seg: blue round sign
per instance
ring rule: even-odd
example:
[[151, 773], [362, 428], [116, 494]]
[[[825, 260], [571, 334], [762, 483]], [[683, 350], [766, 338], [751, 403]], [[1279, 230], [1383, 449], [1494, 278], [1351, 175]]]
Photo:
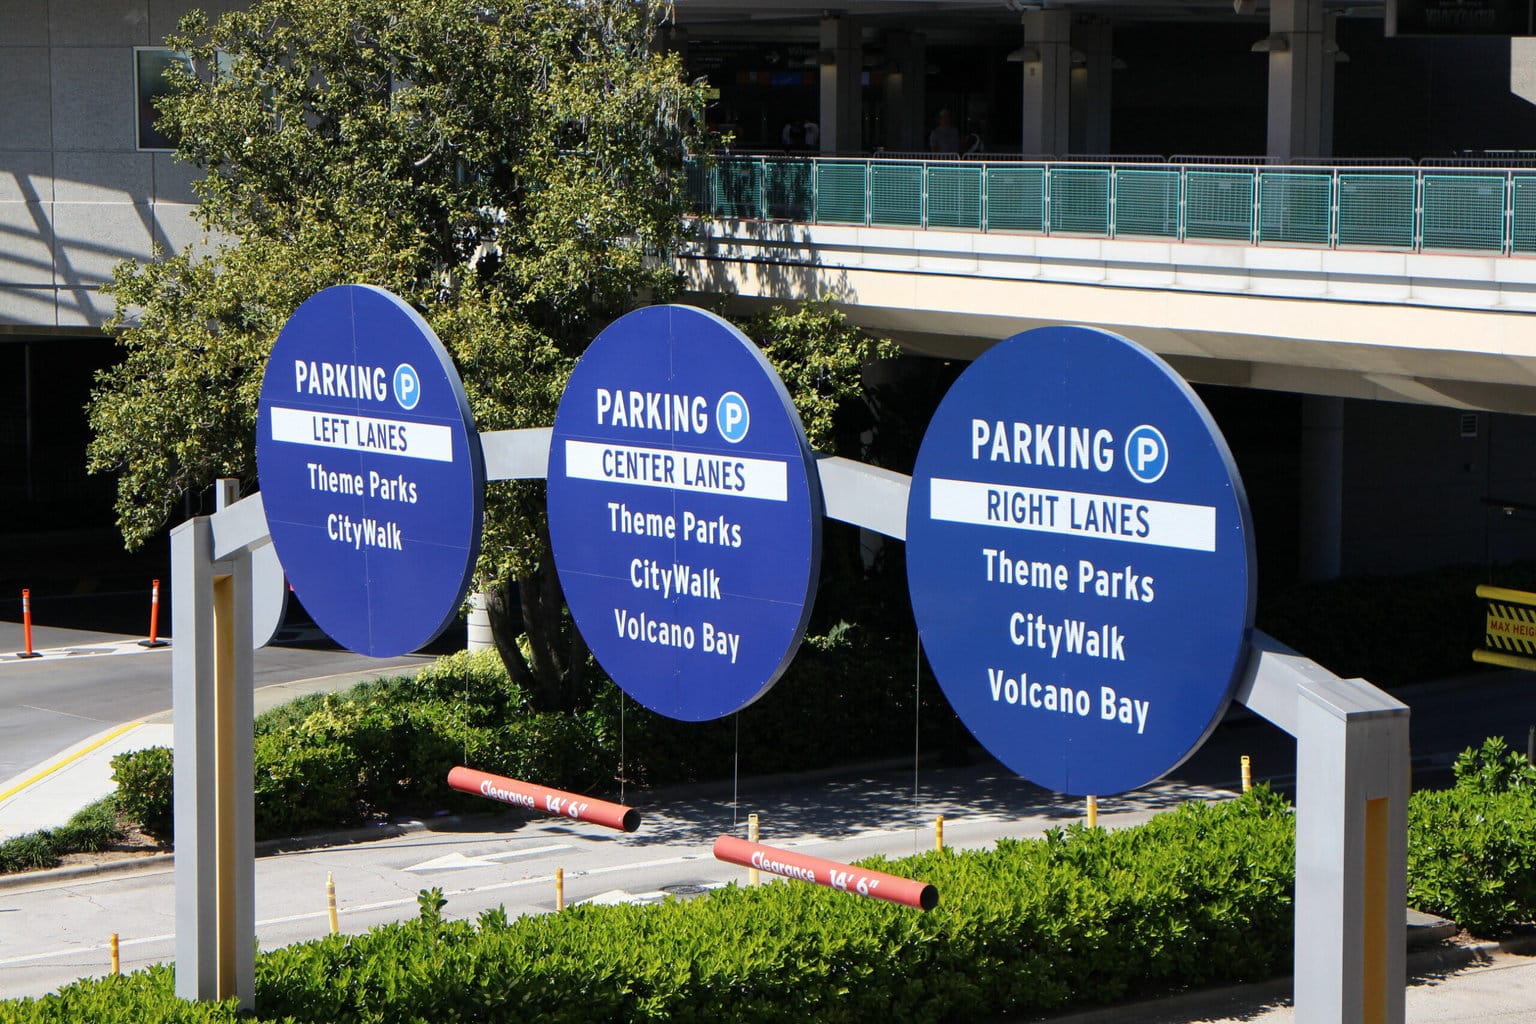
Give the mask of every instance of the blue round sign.
[[434, 639], [459, 612], [478, 553], [484, 490], [483, 457], [462, 385], [446, 351], [424, 320], [401, 299], [377, 287], [344, 284], [315, 294], [292, 315], [275, 343], [264, 376], [258, 410], [257, 461], [264, 507], [274, 547], [293, 588], [316, 623], [345, 648], [387, 658], [412, 651]]
[[736, 712], [766, 692], [787, 667], [804, 634], [819, 572], [821, 509], [819, 481], [801, 423], [783, 384], [757, 346], [725, 320], [694, 307], [663, 305], [636, 310], [614, 322], [595, 339], [574, 370], [557, 411], [548, 466], [548, 507], [551, 542], [559, 578], [574, 620], [603, 669], [624, 691], [651, 710], [681, 720], [704, 721]]
[[1102, 795], [1131, 790], [1163, 776], [1195, 751], [1222, 717], [1247, 657], [1254, 609], [1254, 556], [1249, 509], [1232, 456], [1208, 412], [1189, 386], [1156, 356], [1118, 335], [1083, 327], [1047, 327], [1019, 334], [991, 348], [964, 371], [940, 404], [924, 436], [914, 472], [907, 521], [908, 580], [914, 613], [930, 664], [957, 714], [982, 744], [1010, 770], [1061, 794]]

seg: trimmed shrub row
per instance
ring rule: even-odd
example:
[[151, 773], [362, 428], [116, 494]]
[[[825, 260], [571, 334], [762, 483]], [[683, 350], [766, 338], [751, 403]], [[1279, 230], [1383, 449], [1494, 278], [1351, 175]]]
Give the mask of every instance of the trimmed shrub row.
[[72, 853], [93, 853], [107, 848], [124, 837], [118, 819], [118, 804], [115, 798], [108, 796], [80, 810], [63, 827], [26, 834], [0, 843], [0, 874], [45, 869], [58, 866], [61, 856]]
[[1408, 900], [1412, 906], [1450, 918], [1475, 935], [1497, 935], [1512, 926], [1536, 921], [1536, 770], [1523, 755], [1511, 751], [1501, 737], [1487, 739], [1481, 749], [1464, 752], [1454, 767], [1456, 782], [1451, 790], [1415, 792], [1409, 804], [1408, 869]]
[[[888, 726], [921, 711], [926, 743], [951, 748], [964, 744], [964, 733], [935, 685], [918, 695], [910, 684], [892, 685], [891, 673], [914, 670], [913, 651], [870, 653], [856, 649], [848, 627], [805, 642], [796, 673], [739, 715], [715, 722], [689, 723], [669, 720], [637, 706], [613, 686], [603, 686], [589, 707], [568, 713], [536, 712], [493, 651], [463, 652], [441, 658], [415, 676], [368, 681], [340, 694], [310, 695], [259, 716], [254, 725], [255, 825], [258, 840], [345, 827], [377, 816], [491, 809], [484, 800], [450, 791], [446, 775], [455, 764], [600, 796], [618, 791], [621, 779], [631, 786], [728, 777], [733, 770], [756, 773], [821, 767], [835, 762], [911, 752], [912, 731]], [[169, 842], [173, 834], [172, 754], [164, 747], [118, 755], [112, 762], [124, 808], [150, 834]]]
[[[995, 851], [939, 852], [869, 866], [935, 883], [943, 897], [929, 915], [797, 883], [720, 890], [695, 900], [648, 907], [578, 907], [560, 914], [509, 920], [501, 910], [485, 913], [476, 923], [443, 921], [438, 894], [423, 892], [421, 918], [356, 936], [323, 939], [261, 954], [257, 970], [259, 1019], [304, 1022], [466, 1021], [633, 1022], [857, 1021], [934, 1022], [1057, 1009], [1079, 1003], [1109, 1002], [1178, 988], [1268, 978], [1290, 964], [1294, 837], [1290, 807], [1263, 788], [1229, 804], [1184, 806], [1143, 826], [1114, 832], [1073, 826], [1037, 840], [1003, 841]], [[122, 980], [82, 981], [42, 999], [0, 1004], [0, 1022], [233, 1021], [231, 1006], [173, 1006], [170, 972], [160, 969]]]

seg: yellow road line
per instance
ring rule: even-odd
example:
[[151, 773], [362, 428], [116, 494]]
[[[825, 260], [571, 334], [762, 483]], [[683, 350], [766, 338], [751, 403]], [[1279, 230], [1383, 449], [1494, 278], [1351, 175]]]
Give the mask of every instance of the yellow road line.
[[136, 721], [118, 727], [91, 744], [52, 765], [34, 774], [8, 789], [0, 793], [0, 804], [25, 789], [128, 732], [143, 725], [143, 721]]

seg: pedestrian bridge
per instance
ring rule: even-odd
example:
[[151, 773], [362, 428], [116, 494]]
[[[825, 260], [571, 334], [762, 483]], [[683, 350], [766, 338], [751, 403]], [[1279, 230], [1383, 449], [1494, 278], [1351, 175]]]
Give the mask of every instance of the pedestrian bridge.
[[1128, 158], [939, 160], [904, 157], [729, 156], [691, 170], [691, 188], [704, 218], [682, 265], [695, 292], [728, 296], [737, 307], [821, 296], [845, 308], [851, 319], [922, 354], [969, 359], [1012, 333], [1049, 323], [1081, 323], [1118, 331], [1161, 354], [1190, 381], [1517, 413], [1536, 411], [1536, 166], [1298, 165]]

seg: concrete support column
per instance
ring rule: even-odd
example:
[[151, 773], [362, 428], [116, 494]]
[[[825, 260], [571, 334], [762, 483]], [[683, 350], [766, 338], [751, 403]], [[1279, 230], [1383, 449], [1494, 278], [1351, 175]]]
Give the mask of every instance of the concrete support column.
[[926, 148], [925, 123], [926, 88], [926, 38], [923, 34], [904, 31], [893, 31], [886, 34], [887, 60], [891, 67], [884, 80], [885, 112], [885, 148], [899, 152], [916, 152]]
[[1324, 55], [1325, 17], [1321, 0], [1273, 0], [1270, 13], [1268, 102], [1266, 154], [1271, 163], [1285, 163], [1297, 157], [1324, 155], [1331, 147], [1331, 140], [1323, 140], [1324, 66], [1331, 68], [1332, 58]]
[[1070, 152], [1083, 154], [1111, 154], [1112, 56], [1113, 25], [1106, 19], [1096, 18], [1071, 26], [1072, 53], [1081, 55], [1081, 62], [1074, 60], [1070, 72]]
[[822, 18], [820, 25], [820, 87], [820, 148], [822, 153], [855, 152], [862, 149], [862, 104], [861, 100], [862, 46], [859, 29], [854, 20], [845, 16]]
[[1070, 151], [1070, 129], [1071, 15], [1066, 10], [1028, 11], [1021, 16], [1024, 30], [1022, 153], [1060, 156]]
[[1349, 60], [1348, 55], [1342, 52], [1336, 40], [1340, 14], [1326, 14], [1324, 20], [1320, 132], [1316, 156], [1328, 157], [1333, 155], [1334, 116], [1336, 68], [1338, 64]]
[[1308, 580], [1335, 579], [1342, 571], [1342, 523], [1344, 456], [1344, 404], [1341, 398], [1305, 395], [1302, 407], [1299, 563], [1301, 578]]

